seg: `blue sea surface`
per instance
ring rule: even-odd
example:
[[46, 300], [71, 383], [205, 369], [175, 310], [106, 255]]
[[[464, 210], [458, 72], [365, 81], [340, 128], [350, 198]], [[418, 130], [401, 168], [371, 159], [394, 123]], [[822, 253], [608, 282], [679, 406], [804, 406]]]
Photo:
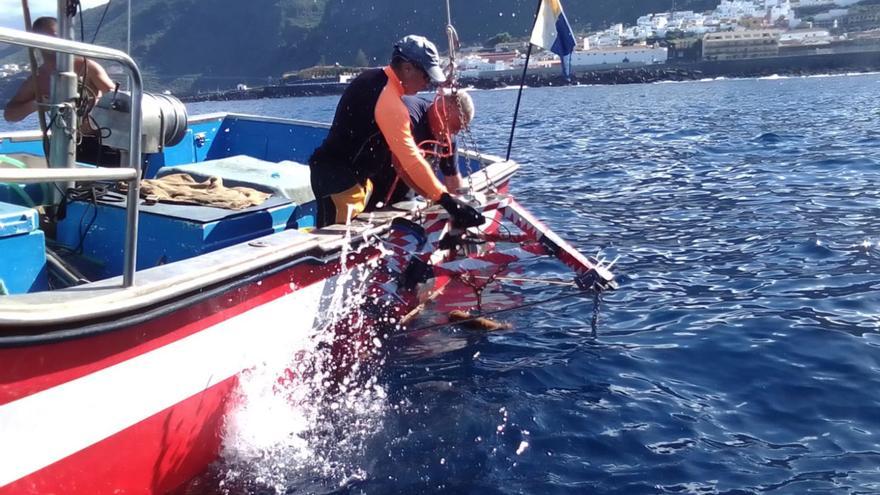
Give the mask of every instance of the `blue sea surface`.
[[[674, 84], [526, 89], [512, 156], [523, 165], [512, 185], [513, 194], [557, 231], [588, 253], [619, 256], [620, 289], [603, 297], [596, 336], [591, 330], [592, 298], [567, 300], [503, 315], [514, 329], [490, 334], [445, 329], [420, 342], [397, 338], [384, 371], [392, 407], [363, 452], [364, 479], [340, 490], [352, 493], [582, 493], [605, 494], [716, 493], [880, 493], [880, 196], [879, 76], [716, 81]], [[475, 136], [483, 151], [504, 155], [516, 91], [476, 91]], [[331, 119], [336, 98], [190, 105], [194, 111], [228, 109], [324, 121]], [[290, 491], [313, 490], [314, 479]]]
[[[502, 315], [513, 329], [485, 334], [454, 327], [391, 340], [381, 378], [388, 406], [357, 455], [344, 460], [363, 474], [342, 483], [321, 472], [292, 479], [284, 489], [290, 493], [636, 494], [861, 494], [880, 493], [880, 152], [880, 75], [758, 80], [728, 80], [669, 84], [525, 89], [512, 156], [523, 166], [512, 182], [512, 192], [541, 219], [587, 253], [620, 258], [615, 267], [621, 287], [602, 296], [596, 333], [591, 329], [592, 297], [566, 299]], [[477, 112], [473, 133], [482, 151], [504, 155], [516, 91], [473, 91]], [[190, 104], [191, 113], [230, 111], [323, 121], [332, 119], [337, 97]], [[531, 288], [534, 296], [552, 296], [557, 289]]]

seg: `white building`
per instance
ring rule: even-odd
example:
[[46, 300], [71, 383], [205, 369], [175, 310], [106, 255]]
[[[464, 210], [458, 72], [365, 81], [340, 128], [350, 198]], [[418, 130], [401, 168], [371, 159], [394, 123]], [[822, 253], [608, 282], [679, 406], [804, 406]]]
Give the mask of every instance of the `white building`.
[[[689, 35], [701, 36], [721, 31], [739, 31], [746, 29], [786, 27], [791, 30], [801, 26], [801, 21], [797, 19], [795, 9], [801, 6], [824, 5], [847, 5], [855, 3], [860, 0], [720, 0], [716, 9], [707, 13], [688, 11], [681, 11], [654, 13], [640, 16], [634, 26], [627, 27], [617, 24], [587, 37], [582, 42], [583, 50], [588, 51], [601, 48], [611, 48], [640, 43], [653, 38], [662, 38], [672, 31], [679, 31]], [[815, 17], [817, 21], [838, 17], [846, 13], [846, 9], [833, 9], [828, 13], [820, 14]], [[784, 43], [799, 43], [795, 39], [798, 35]], [[803, 41], [819, 43], [818, 39]]]
[[496, 52], [500, 52], [519, 51], [524, 50], [528, 48], [527, 42], [521, 41], [515, 42], [508, 42], [500, 43], [496, 44], [494, 48]]
[[862, 0], [792, 0], [792, 5], [794, 8], [801, 7], [824, 6], [828, 6], [835, 5], [843, 7], [853, 5], [860, 2]]
[[672, 21], [690, 22], [695, 21], [702, 18], [702, 14], [698, 14], [692, 11], [676, 11], [672, 13]]
[[[736, 21], [725, 21], [717, 15], [713, 14], [709, 15], [692, 11], [674, 11], [648, 14], [638, 18], [635, 26], [627, 27], [616, 25], [606, 30], [593, 34], [584, 41], [585, 49], [601, 47], [611, 47], [643, 41], [652, 38], [661, 38], [666, 36], [669, 31], [679, 31], [689, 34], [699, 35], [736, 25]], [[747, 6], [751, 7], [747, 12], [758, 12], [753, 7], [753, 2], [749, 1], [738, 0], [736, 4], [726, 1], [725, 5], [732, 11], [742, 10]], [[733, 4], [736, 8], [729, 7]]]
[[598, 32], [584, 39], [584, 45], [585, 49], [601, 47], [613, 47], [620, 46], [624, 37], [625, 30], [623, 25], [618, 23], [603, 31]]
[[765, 6], [767, 10], [767, 20], [771, 23], [775, 23], [787, 20], [790, 27], [794, 27], [797, 21], [794, 14], [794, 10], [791, 4], [790, 0], [765, 0]]
[[476, 54], [472, 54], [464, 57], [458, 61], [461, 77], [470, 78], [474, 78], [485, 72], [502, 71], [511, 69], [514, 65], [504, 60], [500, 60], [492, 61], [486, 58]]
[[573, 67], [583, 67], [609, 65], [648, 65], [667, 62], [668, 50], [664, 47], [632, 46], [614, 47], [576, 51], [571, 55], [571, 63]]
[[779, 37], [779, 42], [780, 46], [807, 46], [826, 45], [830, 44], [833, 40], [831, 33], [825, 29], [802, 29], [798, 30], [793, 30], [781, 33]]
[[763, 17], [763, 9], [759, 9], [757, 3], [751, 0], [721, 0], [719, 5], [712, 14], [713, 18], [719, 21], [733, 21], [735, 22], [747, 17]]

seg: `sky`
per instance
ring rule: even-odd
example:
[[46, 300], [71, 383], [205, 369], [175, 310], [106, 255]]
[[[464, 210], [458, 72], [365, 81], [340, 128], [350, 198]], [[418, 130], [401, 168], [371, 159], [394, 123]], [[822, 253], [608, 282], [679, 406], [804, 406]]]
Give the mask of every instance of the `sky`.
[[[21, 0], [0, 0], [0, 26], [5, 27], [19, 29], [23, 29], [22, 5]], [[28, 0], [32, 19], [47, 15], [55, 16], [57, 12], [57, 0]], [[88, 9], [100, 5], [106, 4], [108, 0], [80, 0], [84, 9]]]

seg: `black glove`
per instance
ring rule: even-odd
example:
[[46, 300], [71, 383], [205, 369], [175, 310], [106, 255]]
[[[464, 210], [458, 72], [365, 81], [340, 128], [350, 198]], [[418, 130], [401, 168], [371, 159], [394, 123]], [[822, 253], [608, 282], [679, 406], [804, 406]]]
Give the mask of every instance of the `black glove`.
[[443, 193], [440, 198], [439, 203], [449, 214], [451, 218], [453, 227], [465, 229], [482, 225], [485, 219], [482, 214], [474, 208], [458, 199], [453, 197], [447, 193]]

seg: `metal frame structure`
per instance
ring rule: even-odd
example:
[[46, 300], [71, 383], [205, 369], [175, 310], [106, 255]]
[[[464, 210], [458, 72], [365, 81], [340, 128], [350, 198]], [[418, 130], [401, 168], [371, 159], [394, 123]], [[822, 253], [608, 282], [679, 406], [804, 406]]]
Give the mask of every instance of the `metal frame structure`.
[[133, 286], [135, 282], [137, 251], [138, 210], [141, 152], [141, 136], [143, 85], [142, 76], [136, 63], [131, 57], [122, 51], [23, 31], [0, 27], [0, 42], [116, 62], [126, 67], [131, 78], [131, 95], [133, 102], [131, 109], [129, 168], [119, 168], [111, 170], [89, 169], [38, 169], [12, 170], [0, 169], [0, 181], [26, 183], [53, 183], [76, 180], [125, 180], [128, 184], [126, 207], [126, 226], [124, 260], [123, 287], [128, 288]]

